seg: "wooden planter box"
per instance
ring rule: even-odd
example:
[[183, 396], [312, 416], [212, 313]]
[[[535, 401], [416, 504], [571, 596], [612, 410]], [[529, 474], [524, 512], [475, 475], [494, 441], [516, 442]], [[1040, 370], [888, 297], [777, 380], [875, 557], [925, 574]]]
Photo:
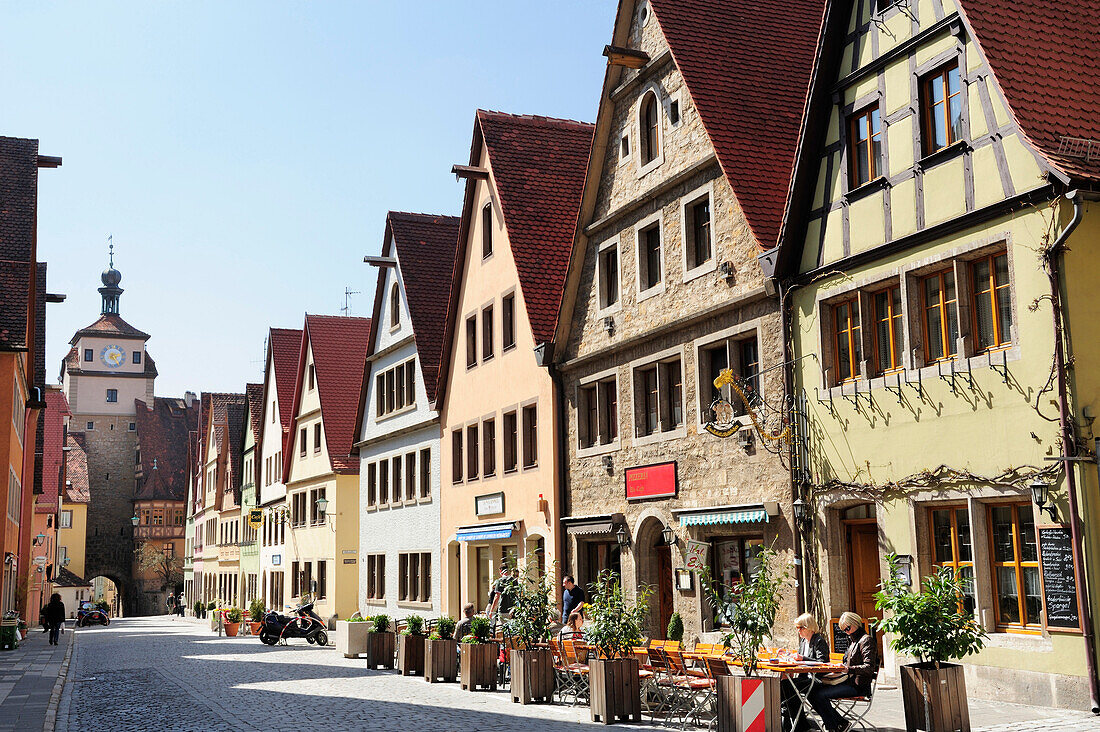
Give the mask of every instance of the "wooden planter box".
[[394, 669], [395, 634], [391, 632], [377, 633], [370, 630], [367, 634], [366, 652], [367, 667], [374, 669], [381, 668]]
[[717, 727], [720, 732], [736, 732], [747, 729], [758, 729], [764, 732], [782, 732], [781, 703], [781, 679], [777, 677], [748, 676], [718, 676], [716, 686], [717, 708]]
[[461, 689], [474, 691], [479, 687], [497, 691], [497, 659], [500, 653], [499, 644], [495, 642], [480, 644], [461, 644], [460, 657], [460, 669]]
[[371, 622], [359, 622], [337, 621], [336, 624], [334, 637], [337, 651], [347, 658], [357, 658], [362, 654], [367, 654], [367, 638], [372, 626]]
[[555, 675], [552, 652], [548, 649], [514, 650], [510, 651], [511, 685], [510, 684], [512, 701], [526, 705], [533, 702], [550, 702], [555, 688]]
[[397, 658], [397, 667], [403, 676], [417, 676], [424, 673], [425, 661], [425, 636], [401, 634], [397, 636], [398, 641]]
[[901, 666], [901, 685], [907, 732], [969, 732], [971, 728], [966, 694], [964, 670], [960, 664], [941, 663], [937, 669], [933, 663], [923, 664], [907, 664]]
[[603, 659], [594, 658], [589, 660], [590, 709], [592, 721], [609, 724], [622, 720], [641, 722], [641, 706], [639, 676], [639, 661], [635, 658]]
[[453, 682], [457, 680], [458, 666], [458, 647], [456, 641], [452, 639], [445, 639], [441, 640], [429, 640], [425, 641], [424, 677], [430, 684], [440, 680], [446, 682]]

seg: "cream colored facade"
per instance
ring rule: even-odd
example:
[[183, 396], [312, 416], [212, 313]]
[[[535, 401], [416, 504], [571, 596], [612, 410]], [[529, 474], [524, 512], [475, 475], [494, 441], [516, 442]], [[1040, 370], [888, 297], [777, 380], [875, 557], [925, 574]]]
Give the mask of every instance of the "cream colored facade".
[[85, 542], [87, 527], [87, 504], [70, 502], [65, 500], [63, 491], [61, 491], [61, 515], [58, 533], [58, 560], [61, 565], [80, 578], [85, 578]]
[[[479, 612], [484, 610], [490, 584], [509, 555], [521, 558], [540, 553], [547, 568], [559, 558], [556, 540], [558, 513], [557, 415], [554, 385], [547, 370], [536, 361], [535, 344], [501, 210], [488, 155], [483, 149], [478, 165], [490, 170], [488, 179], [471, 181], [473, 206], [465, 239], [458, 247], [465, 250], [461, 281], [454, 284], [458, 291], [450, 352], [439, 410], [442, 425], [441, 460], [440, 542], [446, 558], [442, 576], [443, 609], [453, 617], [460, 617], [463, 604], [473, 602]], [[459, 541], [460, 529], [504, 524], [515, 525], [507, 537], [493, 540]], [[514, 413], [517, 427], [517, 464], [513, 470], [505, 469], [505, 418]], [[515, 345], [505, 350], [502, 342], [501, 315], [505, 297], [514, 297]], [[495, 430], [495, 475], [483, 475], [485, 421], [491, 420]], [[482, 258], [482, 210], [492, 203], [493, 249], [491, 256]], [[484, 359], [484, 313], [490, 306], [495, 315], [492, 336], [494, 340], [493, 357]], [[476, 317], [476, 365], [467, 367], [466, 321]], [[469, 428], [477, 428], [477, 478], [470, 478], [468, 447]], [[533, 409], [538, 423], [533, 441], [524, 431], [524, 409]], [[461, 476], [455, 470], [455, 435], [462, 435], [463, 452]], [[502, 509], [478, 514], [478, 497], [500, 494], [501, 500], [483, 499], [481, 505]], [[524, 465], [531, 444], [538, 453], [532, 464]]]

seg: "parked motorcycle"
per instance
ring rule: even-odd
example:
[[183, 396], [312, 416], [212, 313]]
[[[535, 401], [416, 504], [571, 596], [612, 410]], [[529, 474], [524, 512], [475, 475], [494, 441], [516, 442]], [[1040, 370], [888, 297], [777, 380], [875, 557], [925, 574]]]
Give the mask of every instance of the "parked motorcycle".
[[293, 638], [305, 638], [308, 643], [324, 646], [328, 643], [326, 623], [313, 611], [314, 603], [310, 602], [296, 608], [291, 615], [285, 615], [272, 611], [265, 615], [259, 634], [260, 641], [265, 644], [274, 646], [281, 640]]

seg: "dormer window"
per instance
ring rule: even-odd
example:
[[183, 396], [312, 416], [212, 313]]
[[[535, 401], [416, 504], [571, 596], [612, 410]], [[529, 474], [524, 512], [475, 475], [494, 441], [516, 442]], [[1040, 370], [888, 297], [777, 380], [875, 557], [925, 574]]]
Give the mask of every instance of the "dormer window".
[[641, 161], [644, 166], [654, 161], [660, 153], [659, 128], [659, 104], [655, 93], [649, 91], [642, 100], [640, 114], [641, 136]]
[[391, 287], [390, 304], [390, 313], [391, 329], [396, 329], [400, 324], [400, 300], [398, 283], [394, 283]]
[[493, 252], [493, 220], [492, 203], [490, 202], [485, 204], [482, 210], [482, 236], [483, 258], [488, 258]]

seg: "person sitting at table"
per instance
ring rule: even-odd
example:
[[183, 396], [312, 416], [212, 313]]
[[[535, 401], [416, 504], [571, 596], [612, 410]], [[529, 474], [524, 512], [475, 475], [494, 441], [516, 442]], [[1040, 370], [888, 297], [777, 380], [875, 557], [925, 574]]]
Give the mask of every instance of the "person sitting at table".
[[583, 634], [582, 629], [584, 620], [580, 611], [573, 611], [568, 618], [567, 624], [563, 626], [559, 633], [559, 641], [570, 640], [583, 640]]
[[869, 696], [873, 680], [878, 672], [877, 650], [873, 637], [863, 630], [863, 619], [854, 612], [844, 612], [839, 619], [839, 628], [849, 637], [849, 645], [843, 656], [842, 663], [847, 674], [847, 679], [834, 684], [824, 683], [814, 686], [809, 695], [810, 703], [821, 718], [829, 732], [847, 732], [852, 729], [852, 723], [838, 714], [830, 702], [834, 699]]
[[[829, 649], [827, 641], [820, 631], [820, 627], [814, 615], [807, 613], [796, 618], [795, 625], [799, 641], [798, 651], [789, 658], [798, 661], [829, 662]], [[785, 677], [781, 687], [784, 706], [790, 719], [794, 719], [800, 711], [798, 695], [794, 687], [804, 693], [811, 685], [811, 680], [804, 673], [793, 677]], [[811, 729], [807, 715], [803, 713], [792, 732], [802, 732]]]

